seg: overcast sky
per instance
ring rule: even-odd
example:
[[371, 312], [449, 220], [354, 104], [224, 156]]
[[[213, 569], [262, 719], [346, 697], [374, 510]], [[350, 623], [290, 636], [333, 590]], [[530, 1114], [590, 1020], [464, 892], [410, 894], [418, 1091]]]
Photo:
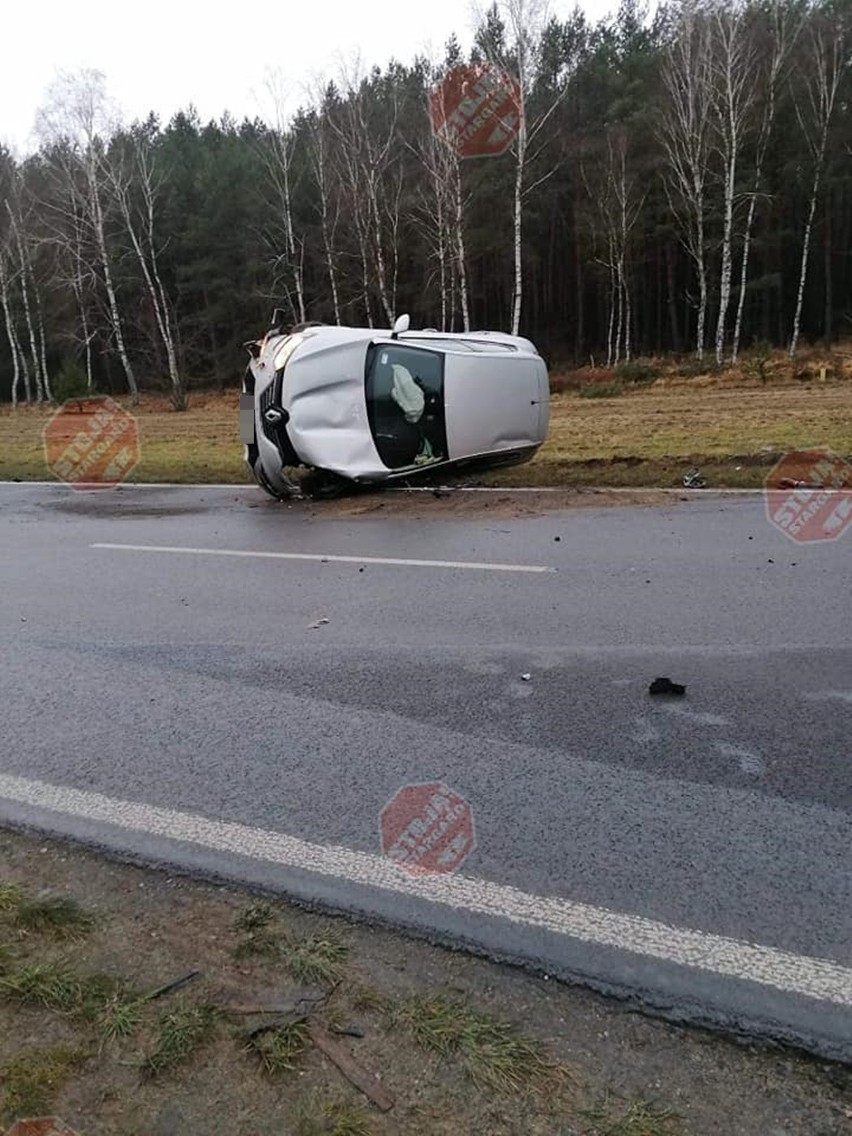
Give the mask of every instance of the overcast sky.
[[[421, 50], [440, 56], [444, 42], [454, 30], [465, 45], [469, 42], [474, 10], [470, 0], [312, 0], [296, 5], [293, 0], [236, 0], [210, 4], [177, 0], [145, 0], [138, 5], [92, 0], [6, 0], [2, 18], [2, 61], [0, 65], [0, 141], [20, 153], [31, 148], [35, 112], [56, 72], [89, 67], [105, 72], [109, 89], [128, 120], [154, 110], [166, 123], [174, 112], [193, 103], [205, 121], [228, 110], [237, 117], [268, 117], [268, 97], [264, 96], [265, 77], [272, 68], [285, 75], [291, 106], [304, 100], [304, 91], [317, 76], [333, 77], [341, 60], [359, 53], [365, 65], [384, 64], [394, 56], [405, 63]], [[580, 0], [591, 19], [598, 19], [618, 5], [608, 0]], [[564, 17], [573, 5], [573, 0], [551, 0], [552, 12]]]

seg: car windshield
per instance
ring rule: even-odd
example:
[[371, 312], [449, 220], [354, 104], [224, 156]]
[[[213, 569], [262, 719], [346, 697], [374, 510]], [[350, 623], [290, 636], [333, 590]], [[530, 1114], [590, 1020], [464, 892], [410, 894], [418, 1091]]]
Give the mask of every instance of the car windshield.
[[444, 359], [439, 352], [394, 343], [372, 345], [368, 351], [366, 367], [366, 399], [369, 424], [382, 463], [392, 469], [404, 468], [443, 460], [447, 454], [444, 408]]

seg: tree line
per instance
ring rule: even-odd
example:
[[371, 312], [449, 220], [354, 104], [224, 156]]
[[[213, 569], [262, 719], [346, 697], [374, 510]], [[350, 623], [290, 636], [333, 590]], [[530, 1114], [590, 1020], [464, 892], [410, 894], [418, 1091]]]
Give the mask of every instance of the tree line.
[[[90, 70], [56, 78], [37, 117], [38, 151], [21, 159], [0, 148], [0, 398], [28, 402], [97, 390], [169, 389], [177, 409], [185, 406], [187, 386], [233, 383], [241, 372], [240, 344], [262, 333], [275, 306], [291, 319], [386, 327], [399, 312], [410, 311], [415, 325], [451, 330], [487, 327], [528, 334], [549, 359], [615, 366], [649, 353], [689, 353], [721, 366], [758, 342], [795, 350], [800, 340], [831, 342], [849, 332], [852, 318], [852, 34], [851, 0], [677, 0], [648, 17], [636, 0], [624, 0], [617, 16], [592, 24], [577, 8], [565, 20], [546, 15], [542, 0], [499, 0], [481, 18], [468, 52], [451, 38], [441, 60], [394, 61], [365, 73], [346, 68], [289, 117], [273, 79], [269, 120], [202, 122], [191, 107], [162, 125], [154, 115], [126, 126], [116, 118], [102, 74]], [[522, 125], [508, 151], [497, 157], [462, 159], [431, 131], [429, 95], [455, 66], [495, 64], [516, 78], [522, 105]]]

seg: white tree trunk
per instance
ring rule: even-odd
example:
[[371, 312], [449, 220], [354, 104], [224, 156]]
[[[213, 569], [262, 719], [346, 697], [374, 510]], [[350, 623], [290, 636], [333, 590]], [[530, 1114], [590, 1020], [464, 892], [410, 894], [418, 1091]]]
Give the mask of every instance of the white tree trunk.
[[9, 218], [11, 234], [14, 240], [18, 259], [18, 275], [25, 322], [27, 330], [36, 391], [36, 400], [39, 404], [45, 398], [41, 375], [40, 355], [32, 317], [28, 284], [29, 267], [17, 217], [13, 213], [10, 203], [7, 199], [5, 203]]
[[797, 292], [797, 298], [793, 322], [792, 334], [789, 349], [789, 357], [794, 358], [796, 351], [800, 332], [802, 308], [807, 275], [809, 252], [814, 218], [820, 182], [820, 174], [819, 169], [814, 177], [803, 241]]
[[12, 358], [13, 372], [11, 390], [11, 401], [13, 410], [17, 407], [19, 396], [19, 388], [21, 377], [21, 370], [19, 358], [20, 353], [9, 301], [9, 281], [2, 250], [0, 248], [0, 303], [3, 309], [6, 331]]
[[175, 409], [185, 409], [186, 401], [184, 388], [179, 369], [169, 304], [158, 269], [155, 234], [155, 206], [156, 192], [148, 155], [144, 152], [141, 143], [136, 146], [134, 157], [142, 203], [142, 234], [134, 218], [130, 197], [130, 177], [113, 167], [108, 167], [108, 176], [139, 266], [166, 356]]
[[464, 204], [461, 179], [461, 173], [458, 161], [456, 159], [454, 184], [455, 192], [455, 239], [456, 263], [462, 319], [463, 331], [470, 332], [470, 316], [464, 233]]
[[112, 277], [110, 262], [106, 246], [102, 211], [99, 200], [96, 207], [96, 237], [108, 300], [111, 323], [116, 342], [116, 346], [134, 404], [139, 402], [139, 392], [133, 369], [126, 348], [123, 331], [123, 327]]
[[511, 323], [511, 334], [519, 335], [523, 291], [522, 236], [524, 180], [526, 151], [526, 128], [522, 125], [517, 138], [517, 150], [514, 189], [513, 212], [514, 280]]
[[[810, 107], [810, 114], [803, 110], [797, 99], [796, 104], [797, 116], [813, 156], [814, 170], [812, 189], [804, 234], [795, 312], [789, 352], [790, 359], [794, 357], [799, 339], [810, 244], [815, 213], [826, 155], [829, 134], [838, 91], [847, 55], [847, 45], [840, 26], [834, 25], [832, 19], [812, 25], [809, 59], [805, 80]], [[811, 18], [819, 21], [820, 12]]]

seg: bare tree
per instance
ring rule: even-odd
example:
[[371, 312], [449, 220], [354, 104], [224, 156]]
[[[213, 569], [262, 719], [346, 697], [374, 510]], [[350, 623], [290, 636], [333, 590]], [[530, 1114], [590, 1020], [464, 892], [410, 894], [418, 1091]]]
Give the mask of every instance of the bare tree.
[[136, 130], [129, 141], [129, 153], [118, 153], [106, 159], [104, 165], [109, 183], [142, 274], [145, 287], [165, 354], [171, 389], [172, 405], [181, 412], [187, 408], [186, 390], [178, 362], [177, 335], [173, 314], [174, 309], [164, 286], [159, 266], [159, 249], [156, 234], [156, 210], [160, 183], [155, 173], [153, 151], [149, 138]]
[[807, 46], [800, 65], [800, 86], [794, 93], [797, 117], [813, 161], [813, 178], [804, 232], [796, 304], [788, 356], [794, 357], [798, 343], [813, 223], [825, 165], [827, 147], [843, 72], [848, 65], [848, 27], [841, 14], [811, 12], [807, 34]]
[[7, 231], [0, 233], [0, 305], [3, 311], [6, 333], [11, 354], [13, 368], [11, 390], [11, 400], [13, 409], [17, 406], [20, 395], [20, 386], [23, 379], [25, 401], [29, 402], [31, 398], [29, 375], [25, 357], [19, 341], [12, 306], [12, 289], [18, 269], [13, 270]]
[[713, 47], [711, 59], [713, 108], [718, 148], [723, 168], [723, 216], [718, 310], [715, 343], [715, 363], [721, 367], [725, 348], [727, 317], [730, 304], [733, 264], [734, 208], [738, 182], [738, 166], [744, 141], [750, 126], [751, 113], [755, 97], [755, 49], [750, 39], [746, 13], [739, 0], [722, 0], [714, 9], [712, 19]]
[[291, 302], [295, 322], [304, 322], [306, 318], [303, 261], [303, 242], [295, 233], [293, 202], [294, 154], [295, 138], [285, 114], [286, 90], [280, 70], [267, 74], [266, 88], [272, 107], [273, 125], [261, 148], [272, 191], [272, 213], [276, 220], [269, 230], [275, 251], [274, 264], [276, 275], [282, 274], [287, 295], [296, 297]]
[[748, 280], [749, 259], [758, 199], [762, 189], [764, 165], [775, 119], [779, 87], [790, 51], [798, 34], [800, 25], [798, 14], [779, 0], [773, 0], [769, 13], [768, 43], [765, 48], [763, 69], [757, 76], [765, 91], [755, 152], [755, 161], [746, 219], [744, 228], [739, 279], [739, 290], [731, 353], [731, 364], [737, 363], [740, 347], [743, 316]]
[[[83, 70], [74, 75], [62, 73], [50, 86], [45, 104], [38, 112], [37, 127], [43, 142], [51, 148], [52, 160], [49, 167], [55, 183], [56, 195], [47, 205], [71, 228], [80, 220], [91, 235], [98, 269], [106, 295], [109, 320], [116, 347], [134, 403], [138, 402], [139, 390], [126, 346], [123, 323], [118, 304], [111, 257], [107, 242], [105, 199], [108, 185], [105, 162], [107, 144], [116, 128], [116, 116], [107, 95], [103, 73], [92, 70]], [[61, 227], [54, 225], [54, 234], [61, 232]]]
[[[511, 333], [519, 334], [523, 295], [523, 224], [525, 204], [536, 189], [555, 173], [557, 166], [553, 165], [529, 182], [529, 172], [543, 153], [546, 140], [542, 132], [566, 96], [573, 63], [571, 54], [564, 55], [560, 72], [552, 77], [554, 85], [545, 92], [542, 53], [543, 36], [551, 22], [547, 0], [497, 0], [483, 21], [480, 15], [480, 45], [489, 61], [512, 75], [518, 83], [518, 120], [504, 122], [504, 129], [516, 129], [512, 150], [515, 160], [512, 209], [513, 223], [513, 279]], [[492, 35], [498, 21], [508, 29], [508, 42], [504, 45], [501, 36]]]
[[631, 358], [633, 310], [628, 262], [633, 231], [642, 209], [646, 194], [638, 189], [636, 177], [628, 174], [628, 155], [629, 143], [626, 130], [608, 130], [606, 137], [606, 155], [595, 164], [591, 177], [585, 165], [581, 167], [582, 177], [603, 233], [605, 250], [597, 259], [607, 269], [610, 281], [607, 338], [607, 366], [614, 366]]
[[18, 262], [18, 280], [25, 323], [28, 335], [31, 363], [36, 392], [36, 402], [42, 402], [49, 394], [49, 382], [45, 390], [45, 376], [42, 370], [42, 359], [33, 319], [33, 306], [30, 300], [32, 270], [26, 242], [22, 234], [22, 218], [20, 212], [20, 196], [14, 210], [8, 196], [5, 201], [5, 205], [9, 220], [9, 232]]
[[328, 151], [327, 124], [323, 113], [315, 111], [310, 114], [308, 127], [309, 149], [309, 158], [318, 194], [318, 205], [325, 263], [331, 294], [335, 323], [340, 326], [341, 318], [338, 282], [337, 256], [335, 247], [336, 233], [339, 217], [339, 195], [333, 192], [331, 167]]
[[668, 163], [667, 189], [671, 206], [682, 227], [684, 244], [694, 264], [698, 287], [696, 353], [699, 359], [704, 358], [708, 293], [706, 247], [707, 193], [710, 159], [710, 126], [712, 99], [711, 43], [706, 13], [692, 0], [685, 0], [679, 14], [675, 37], [666, 54], [662, 77], [667, 98], [660, 117], [659, 133]]
[[[381, 113], [371, 118], [368, 111], [367, 81], [360, 73], [358, 60], [341, 70], [340, 80], [342, 93], [340, 104], [328, 118], [336, 139], [339, 168], [354, 222], [361, 261], [362, 297], [369, 326], [373, 327], [370, 300], [371, 282], [374, 281], [382, 313], [389, 324], [394, 321], [393, 279], [389, 288], [386, 256], [387, 222], [391, 218], [391, 260], [398, 255], [393, 219], [395, 208], [392, 187], [397, 184], [399, 155], [397, 126], [398, 110], [396, 87], [391, 85], [388, 99], [382, 100], [378, 107]], [[371, 104], [376, 111], [376, 99]]]
[[[436, 262], [440, 293], [442, 330], [454, 330], [457, 306], [459, 306], [463, 331], [470, 331], [469, 301], [464, 234], [465, 200], [462, 183], [459, 157], [455, 149], [441, 140], [430, 129], [415, 150], [426, 175], [426, 182], [419, 192], [418, 219], [423, 219], [430, 246], [431, 258]], [[437, 81], [432, 96], [440, 100], [444, 90]]]

